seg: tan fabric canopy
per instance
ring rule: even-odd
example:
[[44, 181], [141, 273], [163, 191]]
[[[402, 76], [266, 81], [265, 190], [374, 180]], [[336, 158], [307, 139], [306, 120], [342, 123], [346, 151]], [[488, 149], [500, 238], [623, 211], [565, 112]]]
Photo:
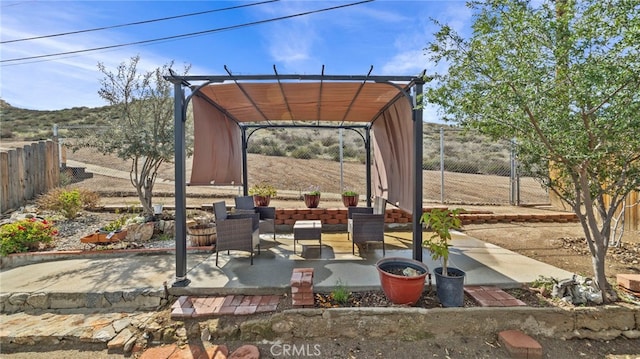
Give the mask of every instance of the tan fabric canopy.
[[396, 85], [386, 82], [316, 82], [227, 83], [204, 86], [193, 98], [195, 141], [191, 185], [216, 184], [242, 184], [242, 124], [269, 124], [287, 121], [291, 124], [328, 124], [335, 126], [371, 123], [374, 160], [372, 166], [373, 195], [381, 196], [405, 210], [412, 212], [413, 149], [414, 145], [412, 107], [404, 91], [408, 91], [408, 84]]

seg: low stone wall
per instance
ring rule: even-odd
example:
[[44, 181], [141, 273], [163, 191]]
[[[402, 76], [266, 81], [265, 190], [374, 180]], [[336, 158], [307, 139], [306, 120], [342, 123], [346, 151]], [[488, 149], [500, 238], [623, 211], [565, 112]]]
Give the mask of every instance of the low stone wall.
[[[434, 309], [412, 308], [343, 308], [321, 309], [294, 309], [275, 314], [267, 319], [248, 320], [242, 323], [237, 334], [243, 340], [293, 340], [298, 339], [311, 340], [315, 338], [362, 338], [373, 339], [394, 338], [407, 341], [444, 336], [470, 336], [491, 335], [503, 330], [518, 329], [530, 335], [568, 339], [585, 338], [600, 340], [607, 340], [622, 336], [631, 339], [640, 339], [640, 307], [610, 305], [606, 306], [564, 309], [560, 308], [542, 308], [520, 307], [498, 308], [450, 308]], [[219, 321], [211, 321], [208, 330], [212, 333], [220, 332], [225, 333], [233, 332], [226, 328], [218, 328]]]
[[0, 294], [0, 313], [14, 313], [18, 312], [67, 309], [105, 309], [128, 310], [156, 310], [167, 303], [167, 296], [164, 289], [156, 290], [143, 289], [139, 290], [97, 293], [42, 293], [38, 292], [32, 293], [4, 293]]

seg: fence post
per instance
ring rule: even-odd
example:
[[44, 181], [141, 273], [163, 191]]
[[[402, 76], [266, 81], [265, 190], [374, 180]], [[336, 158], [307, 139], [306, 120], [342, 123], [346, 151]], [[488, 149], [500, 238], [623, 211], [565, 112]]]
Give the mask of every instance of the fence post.
[[510, 205], [520, 205], [520, 178], [519, 174], [517, 170], [518, 165], [517, 161], [516, 150], [517, 142], [515, 138], [512, 138], [510, 142], [511, 143], [510, 158]]
[[440, 162], [441, 184], [441, 200], [440, 198], [441, 203], [445, 203], [445, 186], [444, 169], [445, 171], [444, 162], [444, 129], [442, 126], [440, 129]]

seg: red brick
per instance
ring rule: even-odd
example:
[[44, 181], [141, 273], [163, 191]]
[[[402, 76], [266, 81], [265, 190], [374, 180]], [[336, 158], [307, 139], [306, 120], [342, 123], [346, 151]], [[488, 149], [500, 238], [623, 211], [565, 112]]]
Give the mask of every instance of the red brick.
[[228, 353], [228, 348], [224, 345], [213, 345], [213, 346], [206, 348], [206, 350], [208, 358], [213, 359], [227, 359], [229, 352]]
[[152, 347], [144, 351], [139, 358], [142, 359], [164, 359], [169, 358], [170, 355], [177, 350], [177, 346], [174, 344], [164, 346], [156, 347]]
[[296, 214], [301, 214], [306, 215], [311, 213], [311, 209], [305, 209], [299, 208], [301, 209], [296, 209]]
[[298, 213], [291, 215], [291, 219], [296, 220], [301, 220], [305, 219], [306, 214], [303, 214]]
[[278, 310], [277, 309], [277, 305], [259, 305], [256, 310], [256, 313], [270, 312]]
[[279, 304], [280, 300], [280, 297], [278, 296], [271, 296], [269, 301], [269, 305], [270, 305], [277, 304], [275, 305]]
[[339, 224], [341, 220], [333, 218], [329, 218], [329, 219], [324, 220], [323, 223], [335, 225], [335, 224]]
[[169, 359], [208, 359], [208, 355], [204, 348], [200, 345], [192, 345], [188, 344], [184, 349], [174, 351], [169, 357]]
[[191, 302], [188, 296], [180, 296], [174, 303], [171, 308], [182, 307], [189, 307], [191, 306]]
[[303, 273], [301, 282], [302, 286], [310, 287], [313, 283], [313, 273], [305, 272], [307, 273]]
[[303, 274], [299, 272], [296, 272], [294, 271], [291, 277], [290, 282], [290, 286], [294, 287], [298, 287], [301, 286], [302, 276]]
[[229, 305], [232, 306], [238, 306], [243, 301], [244, 297], [243, 295], [238, 295], [234, 296]]
[[616, 276], [617, 280], [617, 284], [629, 290], [636, 292], [640, 292], [640, 274], [617, 274]]
[[310, 272], [313, 273], [314, 269], [312, 268], [306, 267], [303, 267], [299, 268], [295, 268], [293, 269], [293, 273], [306, 273]]
[[247, 305], [245, 306], [238, 306], [235, 311], [234, 314], [235, 315], [248, 315], [256, 313], [257, 307], [256, 305]]
[[171, 313], [171, 318], [188, 318], [192, 316], [194, 312], [195, 312], [193, 308], [188, 308], [190, 307], [185, 308], [177, 307], [179, 308], [174, 308]]
[[222, 306], [227, 306], [231, 305], [232, 302], [235, 296], [233, 295], [227, 295], [224, 299], [224, 303], [223, 301]]
[[259, 350], [256, 346], [252, 345], [243, 345], [237, 349], [229, 355], [229, 359], [260, 359], [260, 354]]
[[259, 305], [263, 297], [261, 296], [254, 296], [251, 298], [250, 305]]
[[237, 307], [238, 306], [222, 306], [216, 314], [224, 315], [233, 314], [234, 314]]
[[251, 305], [252, 297], [253, 296], [245, 296], [242, 301], [238, 306], [247, 306]]
[[512, 358], [524, 358], [528, 359], [533, 358], [542, 358], [542, 347], [536, 340], [518, 330], [507, 330], [499, 333], [498, 336], [499, 341], [504, 345], [506, 349], [510, 354]]
[[313, 290], [312, 286], [302, 286], [298, 287], [291, 287], [291, 292], [292, 294], [305, 293], [313, 292]]

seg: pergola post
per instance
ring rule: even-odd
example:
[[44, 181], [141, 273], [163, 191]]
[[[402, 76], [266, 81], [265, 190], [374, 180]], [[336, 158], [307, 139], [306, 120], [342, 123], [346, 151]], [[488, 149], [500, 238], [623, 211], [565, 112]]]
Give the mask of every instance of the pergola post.
[[191, 282], [187, 277], [186, 226], [186, 176], [185, 125], [186, 117], [184, 92], [182, 86], [182, 82], [178, 80], [174, 82], [174, 146], [175, 168], [175, 234], [176, 248], [175, 252], [176, 260], [176, 279], [173, 285], [175, 287], [182, 287], [186, 286]]
[[365, 140], [366, 172], [366, 186], [367, 202], [366, 200], [367, 207], [371, 207], [372, 188], [371, 187], [371, 156], [370, 133], [371, 127], [369, 124], [365, 129]]
[[422, 172], [423, 150], [423, 118], [422, 107], [416, 102], [422, 98], [423, 86], [423, 82], [416, 82], [414, 87], [415, 91], [413, 99], [413, 122], [414, 144], [414, 165], [413, 214], [412, 218], [413, 222], [413, 260], [422, 261], [422, 227], [420, 221], [423, 211], [423, 179]]
[[248, 196], [248, 174], [247, 151], [247, 135], [245, 126], [240, 126], [242, 134], [242, 170], [243, 192], [243, 196]]

